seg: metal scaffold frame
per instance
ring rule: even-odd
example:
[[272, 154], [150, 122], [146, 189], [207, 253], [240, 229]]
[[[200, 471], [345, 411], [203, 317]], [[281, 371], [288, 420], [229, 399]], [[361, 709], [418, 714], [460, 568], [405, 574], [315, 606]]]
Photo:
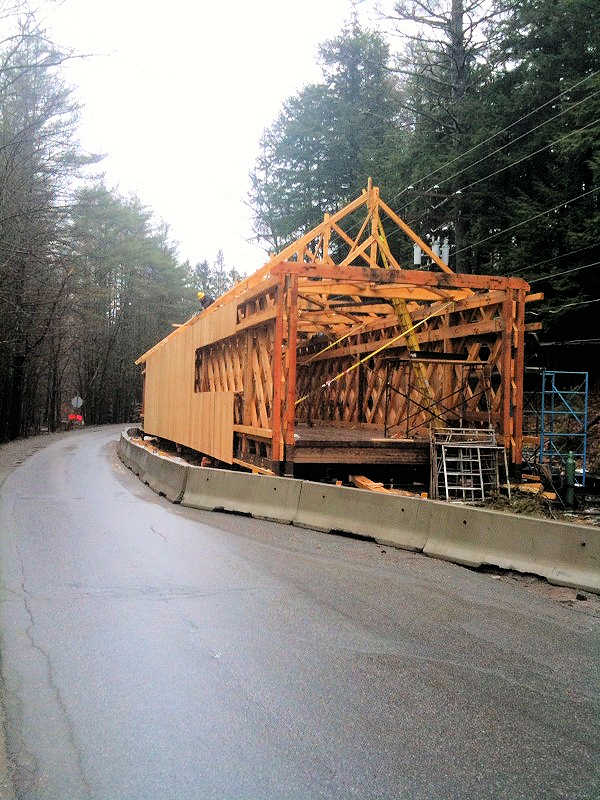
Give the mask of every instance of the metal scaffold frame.
[[544, 369], [542, 373], [541, 392], [540, 433], [539, 464], [549, 464], [551, 469], [559, 462], [561, 467], [565, 464], [569, 451], [573, 453], [575, 460], [580, 463], [582, 472], [581, 485], [585, 487], [587, 450], [588, 402], [588, 372], [578, 372]]

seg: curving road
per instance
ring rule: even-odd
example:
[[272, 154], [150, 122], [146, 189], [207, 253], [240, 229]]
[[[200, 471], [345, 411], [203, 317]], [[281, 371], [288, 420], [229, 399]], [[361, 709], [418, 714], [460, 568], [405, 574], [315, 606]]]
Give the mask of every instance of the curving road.
[[1, 652], [7, 735], [19, 798], [125, 800], [276, 800], [280, 798], [440, 799], [599, 798], [599, 619], [514, 585], [446, 563], [360, 541], [245, 518], [181, 509], [156, 496], [119, 463], [114, 450], [117, 427], [67, 435], [31, 457], [10, 475], [0, 490]]

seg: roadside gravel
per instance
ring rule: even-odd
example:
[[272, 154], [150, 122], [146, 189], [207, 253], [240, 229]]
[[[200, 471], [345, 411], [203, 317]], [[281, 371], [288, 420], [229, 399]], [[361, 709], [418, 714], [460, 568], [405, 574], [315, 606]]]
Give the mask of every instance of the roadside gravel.
[[34, 453], [65, 436], [76, 435], [77, 431], [72, 431], [64, 432], [60, 432], [43, 434], [26, 438], [20, 438], [4, 444], [0, 444], [0, 485], [1, 487], [8, 475]]

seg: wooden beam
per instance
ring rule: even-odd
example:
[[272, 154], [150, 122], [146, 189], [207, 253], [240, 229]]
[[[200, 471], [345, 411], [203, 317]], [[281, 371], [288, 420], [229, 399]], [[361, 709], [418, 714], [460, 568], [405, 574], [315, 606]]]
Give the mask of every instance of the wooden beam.
[[524, 327], [526, 295], [522, 289], [517, 294], [517, 312], [515, 324], [516, 341], [516, 352], [514, 362], [514, 379], [516, 388], [515, 395], [515, 406], [513, 416], [514, 425], [513, 434], [515, 443], [514, 454], [514, 460], [518, 465], [522, 462], [523, 408], [524, 370]]
[[381, 284], [373, 283], [369, 284], [358, 280], [351, 283], [329, 283], [313, 281], [308, 281], [301, 284], [300, 288], [303, 295], [318, 294], [332, 294], [365, 297], [398, 298], [409, 300], [425, 300], [434, 302], [440, 300], [441, 297], [459, 300], [467, 297], [470, 293], [465, 289], [440, 289], [433, 291], [427, 288], [402, 284]]
[[272, 428], [263, 428], [247, 425], [237, 425], [233, 425], [233, 431], [238, 433], [245, 434], [253, 438], [272, 440]]
[[421, 494], [404, 490], [396, 489], [389, 489], [385, 488], [382, 482], [373, 481], [367, 477], [362, 475], [355, 475], [353, 476], [349, 476], [349, 480], [358, 488], [385, 494], [389, 494], [406, 497], [423, 497]]
[[[371, 234], [361, 245], [352, 250], [340, 264], [340, 268], [344, 268], [357, 258], [363, 255], [368, 247], [373, 244], [374, 240]], [[366, 259], [375, 269], [376, 267], [375, 262], [368, 259]]]
[[359, 281], [376, 284], [403, 284], [411, 286], [424, 286], [444, 288], [461, 288], [506, 290], [511, 288], [529, 290], [529, 285], [521, 278], [486, 275], [460, 274], [444, 274], [418, 270], [373, 268], [353, 266], [349, 267], [333, 267], [321, 265], [305, 265], [287, 261], [273, 267], [273, 274], [297, 275], [303, 277], [330, 279], [342, 281]]
[[273, 347], [273, 387], [271, 417], [272, 431], [272, 461], [281, 461], [283, 457], [281, 435], [281, 407], [282, 385], [282, 360], [283, 326], [284, 284], [284, 278], [281, 276], [278, 287], [276, 304], [277, 312], [275, 323]]
[[392, 305], [384, 302], [382, 303], [360, 303], [352, 305], [331, 303], [330, 307], [334, 312], [341, 313], [343, 312], [357, 314], [384, 314], [386, 315], [395, 313]]
[[416, 233], [383, 201], [379, 200], [379, 205], [391, 220], [407, 234], [410, 239], [420, 247], [422, 251], [426, 253], [444, 273], [454, 274], [450, 267], [442, 261]]
[[[470, 323], [454, 326], [444, 327], [416, 334], [419, 343], [432, 342], [447, 339], [464, 338], [470, 336], [478, 336], [490, 333], [495, 333], [502, 330], [503, 320], [498, 318], [484, 322]], [[355, 345], [351, 345], [331, 350], [321, 355], [315, 355], [311, 361], [316, 361], [371, 352], [393, 340], [395, 337], [370, 342], [366, 342]], [[299, 364], [304, 365], [310, 357], [299, 360]], [[400, 339], [397, 347], [404, 347]]]
[[[449, 310], [445, 303], [441, 303], [438, 310], [435, 306], [423, 305], [411, 310], [411, 317], [415, 322], [426, 316], [438, 316], [442, 315], [446, 316], [450, 313], [455, 313], [476, 308], [482, 308], [499, 304], [505, 299], [505, 292], [501, 291], [491, 291], [484, 295], [471, 296], [466, 299], [455, 302]], [[398, 321], [397, 314], [392, 316], [381, 317], [366, 325], [363, 331], [368, 332], [398, 326]]]
[[261, 325], [275, 318], [277, 314], [277, 307], [273, 306], [262, 311], [252, 314], [236, 324], [235, 333], [241, 332], [241, 331]]
[[[354, 240], [338, 225], [334, 221], [331, 224], [332, 229], [349, 245], [351, 249], [354, 248]], [[365, 255], [360, 256], [364, 259], [365, 263], [369, 263], [368, 259]]]
[[287, 411], [285, 444], [294, 446], [295, 409], [296, 393], [297, 355], [298, 289], [298, 279], [295, 275], [291, 277], [289, 291], [287, 370]]
[[506, 299], [502, 306], [502, 342], [501, 363], [502, 409], [502, 434], [505, 445], [508, 449], [512, 433], [511, 428], [511, 388], [512, 376], [511, 372], [513, 363], [512, 356], [512, 333], [513, 303], [512, 299]]
[[241, 466], [246, 469], [256, 474], [269, 475], [273, 476], [275, 474], [274, 471], [234, 457], [232, 460], [234, 464]]

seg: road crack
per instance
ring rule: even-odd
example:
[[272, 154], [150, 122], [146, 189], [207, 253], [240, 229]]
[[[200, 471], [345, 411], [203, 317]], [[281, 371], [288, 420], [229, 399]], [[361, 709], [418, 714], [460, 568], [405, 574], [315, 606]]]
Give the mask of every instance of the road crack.
[[151, 524], [150, 529], [152, 531], [159, 536], [166, 542], [168, 541], [166, 536], [152, 525]]
[[85, 774], [82, 753], [76, 738], [73, 724], [57, 682], [52, 662], [49, 654], [35, 639], [34, 635], [35, 621], [31, 603], [31, 595], [25, 584], [25, 571], [22, 555], [17, 543], [16, 548], [20, 566], [21, 578], [21, 589], [24, 608], [29, 619], [29, 624], [25, 632], [31, 646], [35, 650], [40, 654], [46, 667], [48, 684], [55, 697], [57, 705], [64, 720], [67, 736], [74, 754], [80, 781], [87, 796], [93, 799], [93, 792]]

